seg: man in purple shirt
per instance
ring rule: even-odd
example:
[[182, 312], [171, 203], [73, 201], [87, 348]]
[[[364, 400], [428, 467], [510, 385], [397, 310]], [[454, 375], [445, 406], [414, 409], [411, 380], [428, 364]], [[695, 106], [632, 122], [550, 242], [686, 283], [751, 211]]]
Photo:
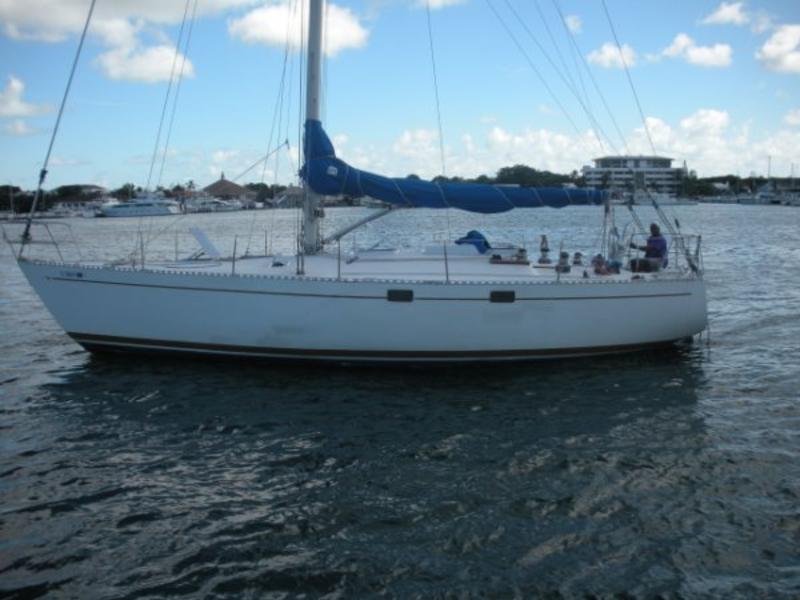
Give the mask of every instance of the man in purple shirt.
[[645, 252], [645, 257], [642, 259], [633, 259], [631, 262], [631, 270], [635, 272], [646, 272], [657, 271], [666, 265], [667, 253], [667, 242], [661, 234], [659, 226], [653, 222], [650, 226], [651, 234], [645, 246], [639, 246], [633, 243], [630, 244], [631, 248], [639, 249]]

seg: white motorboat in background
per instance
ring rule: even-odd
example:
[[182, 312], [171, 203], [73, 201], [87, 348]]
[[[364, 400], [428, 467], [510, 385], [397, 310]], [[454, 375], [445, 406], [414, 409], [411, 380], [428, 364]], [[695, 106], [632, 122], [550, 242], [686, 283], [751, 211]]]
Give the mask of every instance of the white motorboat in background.
[[190, 213], [205, 213], [232, 212], [242, 210], [243, 206], [241, 202], [237, 200], [226, 200], [205, 195], [190, 197], [185, 200], [185, 212]]
[[145, 217], [175, 215], [181, 213], [180, 205], [173, 200], [166, 198], [160, 194], [148, 194], [148, 195], [131, 199], [132, 200], [122, 202], [114, 200], [103, 203], [98, 209], [97, 216], [108, 217]]

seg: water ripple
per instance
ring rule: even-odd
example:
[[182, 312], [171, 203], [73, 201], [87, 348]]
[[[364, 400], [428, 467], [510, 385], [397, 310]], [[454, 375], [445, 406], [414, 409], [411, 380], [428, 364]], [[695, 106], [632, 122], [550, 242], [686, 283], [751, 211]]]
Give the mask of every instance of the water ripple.
[[[800, 248], [800, 229], [788, 222], [789, 213], [701, 205], [690, 210], [706, 230], [712, 340], [667, 352], [566, 363], [428, 371], [311, 369], [181, 361], [97, 360], [80, 351], [48, 317], [9, 258], [2, 257], [0, 393], [0, 598], [356, 598], [795, 598], [800, 596], [800, 409], [796, 401], [800, 273], [771, 269], [783, 257], [783, 243]], [[585, 214], [556, 211], [537, 218], [558, 229]], [[743, 244], [736, 223], [756, 221], [764, 238]], [[108, 238], [97, 240], [97, 252], [119, 233], [111, 223]]]

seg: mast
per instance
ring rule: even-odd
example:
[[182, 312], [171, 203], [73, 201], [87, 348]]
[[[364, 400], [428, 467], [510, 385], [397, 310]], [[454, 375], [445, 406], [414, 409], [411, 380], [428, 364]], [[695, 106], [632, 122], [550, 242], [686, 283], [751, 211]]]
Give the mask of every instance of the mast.
[[[310, 0], [309, 5], [307, 59], [307, 72], [306, 123], [311, 120], [321, 121], [321, 75], [323, 46], [322, 42], [323, 22], [323, 0]], [[322, 197], [304, 183], [304, 193], [302, 235], [303, 254], [315, 254], [320, 250], [322, 245], [321, 241]]]

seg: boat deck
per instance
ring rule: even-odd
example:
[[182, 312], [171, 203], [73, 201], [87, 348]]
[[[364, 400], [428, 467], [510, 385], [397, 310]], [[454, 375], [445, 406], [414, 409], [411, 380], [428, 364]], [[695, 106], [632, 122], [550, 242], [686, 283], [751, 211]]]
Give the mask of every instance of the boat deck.
[[598, 282], [629, 281], [634, 277], [641, 279], [683, 279], [689, 274], [670, 269], [655, 273], [634, 273], [624, 269], [618, 274], [598, 275], [590, 264], [572, 266], [568, 273], [557, 273], [554, 264], [538, 264], [534, 262], [506, 260], [492, 260], [489, 255], [466, 254], [444, 257], [443, 253], [437, 255], [392, 251], [369, 251], [354, 257], [341, 257], [325, 253], [304, 257], [302, 273], [298, 272], [296, 256], [265, 256], [237, 258], [235, 262], [229, 258], [213, 260], [201, 259], [146, 264], [146, 269], [176, 272], [208, 273], [218, 275], [233, 274], [251, 276], [272, 276], [292, 278], [335, 279], [354, 281], [399, 281], [464, 283], [473, 282], [544, 283], [559, 281], [565, 282], [592, 281]]

